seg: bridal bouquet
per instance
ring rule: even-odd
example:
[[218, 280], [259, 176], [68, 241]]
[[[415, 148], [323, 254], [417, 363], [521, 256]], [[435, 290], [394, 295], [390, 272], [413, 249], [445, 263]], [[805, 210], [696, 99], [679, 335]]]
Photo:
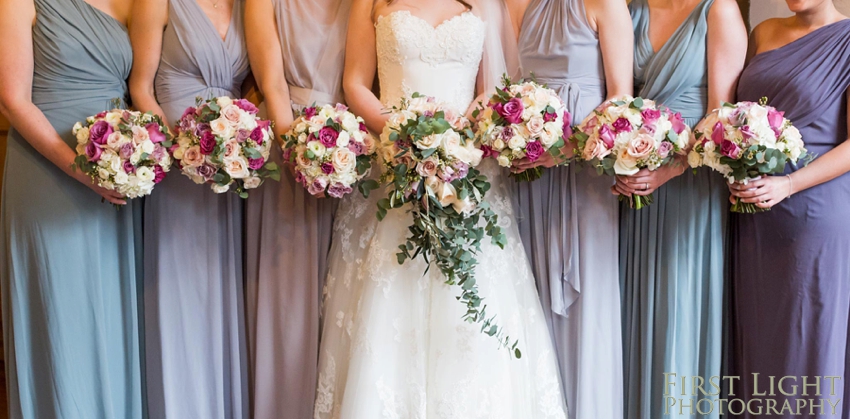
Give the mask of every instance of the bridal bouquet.
[[199, 99], [195, 107], [189, 107], [177, 123], [177, 139], [172, 153], [183, 173], [198, 184], [210, 183], [214, 193], [224, 193], [232, 189], [243, 198], [248, 198], [247, 190], [258, 188], [267, 177], [279, 181], [279, 169], [275, 163], [269, 161], [269, 157], [273, 135], [270, 122], [257, 118], [258, 108], [248, 101], [243, 99], [236, 100], [226, 97], [220, 97], [203, 102]]
[[354, 185], [369, 174], [376, 146], [374, 139], [367, 129], [362, 119], [349, 112], [347, 107], [341, 104], [335, 106], [327, 105], [321, 107], [313, 106], [305, 108], [300, 116], [294, 121], [292, 129], [284, 136], [284, 160], [294, 163], [296, 181], [304, 186], [311, 195], [317, 196], [325, 194], [335, 198], [340, 198], [353, 191]]
[[[478, 118], [478, 138], [486, 157], [495, 157], [501, 167], [510, 167], [513, 160], [527, 157], [532, 163], [548, 152], [556, 157], [562, 157], [560, 150], [572, 134], [571, 116], [562, 100], [554, 91], [533, 81], [527, 81], [514, 84], [507, 76], [503, 81], [504, 87], [496, 91], [483, 110], [476, 110], [473, 116]], [[542, 168], [538, 167], [513, 175], [519, 181], [534, 181], [542, 175]]]
[[[378, 218], [383, 219], [389, 209], [408, 207], [413, 216], [413, 224], [409, 228], [410, 234], [397, 255], [399, 264], [422, 255], [428, 265], [433, 261], [446, 278], [446, 284], [460, 286], [462, 290], [458, 300], [468, 308], [463, 320], [473, 323], [481, 323], [482, 332], [497, 338], [503, 346], [508, 347], [511, 341], [486, 313], [486, 306], [482, 306], [474, 275], [477, 262], [476, 257], [485, 233], [493, 243], [503, 249], [507, 239], [498, 224], [497, 216], [484, 199], [491, 183], [475, 168], [482, 160], [483, 152], [475, 146], [474, 136], [467, 119], [429, 97], [414, 94], [410, 100], [404, 100], [400, 107], [394, 107], [389, 121], [381, 135], [381, 156], [385, 169], [381, 180], [388, 185], [388, 197], [378, 201]], [[511, 348], [518, 358], [520, 353], [515, 342]]]
[[[691, 132], [679, 113], [675, 113], [666, 108], [657, 106], [653, 101], [640, 98], [624, 97], [601, 105], [578, 126], [572, 140], [575, 144], [578, 158], [596, 168], [597, 172], [601, 174], [630, 176], [645, 168], [654, 171], [664, 165], [676, 163], [675, 156], [683, 154], [690, 143]], [[640, 209], [652, 203], [652, 195], [644, 196], [633, 195], [630, 199], [630, 207]]]
[[170, 135], [159, 117], [153, 114], [117, 109], [86, 118], [85, 123], [76, 123], [72, 130], [77, 140], [75, 167], [87, 174], [101, 187], [118, 192], [128, 198], [136, 198], [149, 195], [157, 183], [161, 182], [170, 169], [172, 161], [167, 148], [171, 147]]
[[[767, 99], [763, 98], [759, 103], [745, 102], [734, 104], [724, 103], [722, 107], [712, 112], [695, 127], [696, 143], [688, 157], [690, 166], [695, 168], [707, 166], [722, 174], [731, 182], [746, 182], [764, 175], [783, 173], [787, 162], [795, 163], [808, 156], [800, 133], [782, 113], [767, 105]], [[732, 212], [745, 213], [754, 213], [770, 210], [761, 208], [751, 203], [738, 202], [731, 207]]]

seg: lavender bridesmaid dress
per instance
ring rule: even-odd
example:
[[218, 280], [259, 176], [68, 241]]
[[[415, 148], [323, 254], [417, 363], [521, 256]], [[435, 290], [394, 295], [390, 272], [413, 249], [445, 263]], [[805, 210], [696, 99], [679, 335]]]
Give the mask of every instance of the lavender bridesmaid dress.
[[[617, 200], [609, 191], [613, 179], [572, 166], [547, 169], [542, 178], [533, 182], [516, 184], [516, 200], [520, 233], [534, 273], [545, 316], [555, 343], [570, 419], [622, 419], [623, 409], [621, 388], [623, 378], [622, 361], [619, 275], [617, 255], [619, 225]], [[531, 0], [524, 16], [518, 46], [523, 77], [532, 76], [557, 91], [572, 114], [574, 123], [579, 123], [606, 99], [605, 77], [598, 35], [587, 22], [584, 0]]]
[[[303, 419], [312, 417], [317, 381], [321, 298], [333, 226], [333, 215], [339, 200], [313, 198], [284, 168], [280, 182], [267, 182], [251, 195], [246, 204], [246, 287], [254, 419]], [[288, 84], [293, 109], [298, 110], [315, 103], [319, 105], [343, 102], [342, 82], [343, 56], [350, 0], [273, 0], [284, 64], [283, 72]], [[280, 155], [278, 151], [271, 154], [279, 160]]]
[[[850, 414], [846, 404], [850, 397], [850, 387], [845, 381], [848, 377], [850, 310], [850, 226], [847, 216], [850, 205], [850, 173], [793, 195], [765, 213], [750, 215], [735, 214], [731, 217], [732, 309], [732, 374], [743, 378], [735, 388], [736, 396], [746, 400], [752, 398], [755, 383], [753, 374], [759, 374], [758, 392], [769, 387], [768, 376], [796, 376], [797, 385], [802, 386], [802, 376], [820, 376], [822, 397], [804, 396], [764, 396], [759, 398], [777, 400], [780, 407], [786, 399], [795, 407], [797, 398], [828, 398], [839, 402], [834, 416], [828, 402], [823, 415], [810, 416], [808, 408], [801, 416], [763, 412], [761, 417], [745, 413], [738, 418], [849, 418]], [[821, 156], [848, 140], [846, 91], [850, 88], [850, 18], [821, 28], [787, 45], [755, 56], [743, 72], [738, 89], [738, 100], [757, 101], [764, 96], [799, 128], [810, 152]], [[840, 376], [835, 382], [835, 395], [830, 397], [831, 386], [824, 376]], [[786, 174], [798, 169], [789, 165]]]
[[[147, 386], [150, 417], [161, 419], [248, 419], [247, 367], [242, 264], [242, 201], [234, 193], [216, 194], [206, 185], [198, 185], [174, 170], [145, 202], [145, 326]], [[155, 83], [156, 96], [170, 124], [175, 124], [187, 107], [194, 105], [196, 97], [241, 96], [241, 85], [249, 70], [243, 27], [243, 0], [235, 0], [229, 29], [224, 41], [196, 0], [169, 0], [168, 21], [163, 37], [161, 60]]]

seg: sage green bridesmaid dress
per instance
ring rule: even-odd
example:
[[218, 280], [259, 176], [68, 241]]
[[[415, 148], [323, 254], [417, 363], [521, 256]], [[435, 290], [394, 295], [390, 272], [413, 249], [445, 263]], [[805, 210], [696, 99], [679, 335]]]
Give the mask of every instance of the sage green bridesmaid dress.
[[[134, 242], [134, 204], [117, 210], [89, 188], [70, 177], [34, 149], [17, 131], [10, 131], [0, 210], [3, 325], [10, 419], [138, 419], [143, 417], [136, 273], [137, 248]], [[34, 0], [37, 18], [33, 28], [33, 59], [32, 100], [69, 147], [77, 146], [71, 130], [74, 123], [112, 107], [114, 99], [125, 99], [132, 55], [126, 27], [113, 18], [81, 0]]]
[[[679, 375], [709, 377], [721, 374], [723, 293], [728, 189], [721, 175], [702, 168], [695, 175], [689, 169], [654, 192], [655, 202], [645, 209], [633, 210], [626, 203], [620, 207], [620, 263], [623, 311], [626, 417], [635, 419], [680, 418], [718, 418], [718, 409], [707, 415], [672, 412], [664, 416], [664, 372], [673, 372]], [[660, 50], [655, 53], [648, 37], [649, 11], [647, 0], [635, 0], [630, 4], [635, 34], [635, 84], [638, 95], [658, 102], [682, 114], [688, 126], [693, 126], [707, 113], [707, 63], [706, 52], [707, 16], [714, 0], [703, 0]]]

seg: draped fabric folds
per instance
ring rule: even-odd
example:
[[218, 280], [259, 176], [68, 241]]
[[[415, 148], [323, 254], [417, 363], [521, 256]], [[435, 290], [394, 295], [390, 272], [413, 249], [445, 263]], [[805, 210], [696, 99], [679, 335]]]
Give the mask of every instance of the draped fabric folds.
[[[292, 176], [288, 170], [283, 170], [280, 182], [267, 182], [254, 192], [246, 203], [246, 246], [245, 251], [246, 287], [252, 391], [253, 395], [252, 411], [254, 419], [300, 419], [312, 417], [317, 381], [321, 301], [333, 226], [333, 216], [339, 201], [331, 198], [319, 199], [311, 196]], [[290, 98], [295, 111], [313, 104], [322, 105], [343, 102], [342, 81], [346, 37], [351, 0], [273, 0], [283, 62], [283, 73], [289, 86]], [[280, 149], [271, 154], [280, 163]]]
[[[850, 205], [850, 174], [846, 173], [830, 181], [797, 193], [765, 213], [753, 215], [733, 215], [731, 248], [732, 312], [732, 374], [743, 377], [738, 392], [747, 400], [755, 391], [754, 373], [758, 373], [762, 379], [758, 386], [764, 388], [764, 376], [796, 376], [821, 377], [823, 399], [840, 400], [834, 414], [830, 405], [814, 416], [819, 418], [848, 417], [850, 412], [844, 403], [850, 396], [850, 387], [844, 380], [850, 373], [848, 365], [848, 329], [850, 322], [850, 227], [845, 211]], [[848, 140], [846, 93], [850, 87], [850, 18], [821, 28], [785, 46], [755, 55], [743, 72], [738, 89], [739, 100], [757, 101], [767, 96], [770, 105], [784, 112], [800, 131], [809, 151], [816, 156], [822, 156]], [[776, 395], [777, 407], [788, 400], [792, 406], [798, 406], [795, 399], [811, 397]], [[833, 389], [825, 376], [840, 376]], [[798, 418], [785, 411], [774, 418]], [[788, 164], [785, 173], [792, 173], [799, 168]], [[742, 417], [756, 418], [745, 413]]]
[[[721, 371], [724, 256], [728, 207], [728, 189], [722, 176], [703, 167], [694, 176], [689, 169], [654, 192], [655, 203], [637, 212], [624, 203], [620, 215], [620, 263], [623, 316], [626, 417], [639, 419], [654, 419], [664, 415], [664, 372], [674, 372], [681, 376], [719, 377]], [[635, 34], [635, 85], [639, 96], [653, 100], [682, 114], [686, 123], [692, 127], [707, 113], [707, 15], [715, 0], [702, 0], [656, 53], [649, 39], [649, 8], [647, 0], [635, 0], [630, 4]], [[686, 410], [678, 418], [718, 418], [719, 409], [704, 415]]]
[[[242, 201], [234, 193], [216, 194], [206, 185], [196, 185], [175, 168], [145, 201], [145, 350], [149, 417], [168, 419], [194, 418], [215, 419], [248, 419], [248, 367], [245, 329], [242, 254]], [[194, 106], [197, 97], [204, 99], [222, 96], [241, 98], [241, 85], [249, 70], [243, 27], [244, 0], [234, 0], [230, 24], [224, 39], [195, 0], [169, 0], [167, 25], [164, 32], [160, 65], [155, 81], [156, 97], [169, 123], [174, 125], [187, 107]]]
[[[19, 133], [13, 130], [9, 134], [0, 215], [0, 273], [2, 280], [2, 312], [10, 419], [52, 419], [75, 418], [139, 419], [143, 417], [137, 290], [138, 249], [135, 242], [134, 222], [140, 211], [133, 203], [117, 211], [85, 185], [70, 177], [34, 149]], [[72, 148], [77, 147], [71, 126], [89, 116], [110, 109], [127, 96], [126, 80], [131, 69], [132, 53], [126, 28], [114, 18], [80, 0], [34, 0], [37, 17], [32, 30], [33, 58], [32, 100], [59, 135]]]
[[[621, 397], [609, 397], [611, 389], [622, 386], [620, 304], [616, 252], [618, 233], [616, 198], [610, 194], [611, 178], [597, 175], [591, 170], [580, 170], [573, 165], [567, 167], [547, 169], [542, 178], [533, 182], [516, 184], [514, 194], [519, 220], [519, 230], [535, 276], [546, 319], [555, 342], [570, 418], [622, 418]], [[524, 14], [518, 46], [522, 75], [546, 84], [561, 95], [573, 117], [573, 123], [579, 123], [606, 99], [606, 90], [604, 70], [598, 35], [589, 25], [583, 0], [532, 0]]]

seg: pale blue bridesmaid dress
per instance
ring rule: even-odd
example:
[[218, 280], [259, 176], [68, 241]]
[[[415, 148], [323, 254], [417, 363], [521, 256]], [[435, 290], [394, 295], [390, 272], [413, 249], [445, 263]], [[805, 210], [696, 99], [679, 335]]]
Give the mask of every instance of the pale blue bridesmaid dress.
[[[136, 268], [133, 220], [136, 209], [132, 204], [117, 210], [89, 188], [70, 177], [34, 149], [19, 133], [13, 130], [9, 134], [0, 217], [3, 241], [0, 245], [3, 323], [10, 419], [141, 419], [143, 415]], [[127, 94], [126, 80], [131, 69], [132, 53], [126, 28], [112, 17], [81, 0], [34, 0], [37, 18], [33, 28], [33, 57], [32, 102], [40, 109], [63, 140], [73, 149], [77, 144], [71, 130], [74, 123], [112, 107], [115, 99], [123, 100]]]
[[[145, 202], [145, 341], [148, 403], [151, 419], [248, 419], [248, 369], [244, 307], [242, 252], [242, 200], [234, 193], [216, 194], [206, 185], [195, 184], [175, 169]], [[196, 0], [169, 0], [168, 21], [163, 37], [161, 60], [155, 83], [156, 96], [170, 124], [175, 124], [186, 108], [195, 104], [196, 96], [206, 99], [220, 96], [241, 97], [241, 85], [249, 71], [243, 26], [244, 0], [235, 0], [229, 29], [224, 40]]]
[[[701, 168], [695, 176], [689, 168], [684, 174], [671, 180], [654, 193], [655, 203], [637, 212], [624, 203], [621, 207], [620, 263], [623, 310], [626, 418], [655, 419], [662, 417], [693, 418], [718, 418], [718, 409], [709, 415], [687, 414], [679, 415], [678, 409], [664, 417], [664, 372], [673, 372], [679, 375], [709, 377], [721, 374], [723, 291], [728, 189], [721, 175]], [[707, 59], [706, 55], [707, 15], [715, 0], [703, 0], [656, 54], [648, 37], [649, 7], [646, 0], [635, 0], [630, 4], [635, 34], [635, 85], [640, 97], [652, 99], [682, 114], [688, 126], [693, 126], [707, 113]]]
[[[591, 169], [571, 166], [546, 169], [542, 178], [530, 183], [517, 183], [515, 196], [520, 233], [534, 273], [545, 316], [554, 340], [570, 419], [622, 419], [622, 396], [611, 391], [622, 387], [620, 296], [617, 255], [618, 231], [618, 207], [616, 198], [610, 193], [611, 177], [598, 175]], [[600, 41], [587, 20], [584, 0], [531, 0], [524, 15], [518, 46], [523, 77], [531, 77], [555, 90], [565, 102], [575, 124], [580, 122], [605, 100], [607, 93]]]

